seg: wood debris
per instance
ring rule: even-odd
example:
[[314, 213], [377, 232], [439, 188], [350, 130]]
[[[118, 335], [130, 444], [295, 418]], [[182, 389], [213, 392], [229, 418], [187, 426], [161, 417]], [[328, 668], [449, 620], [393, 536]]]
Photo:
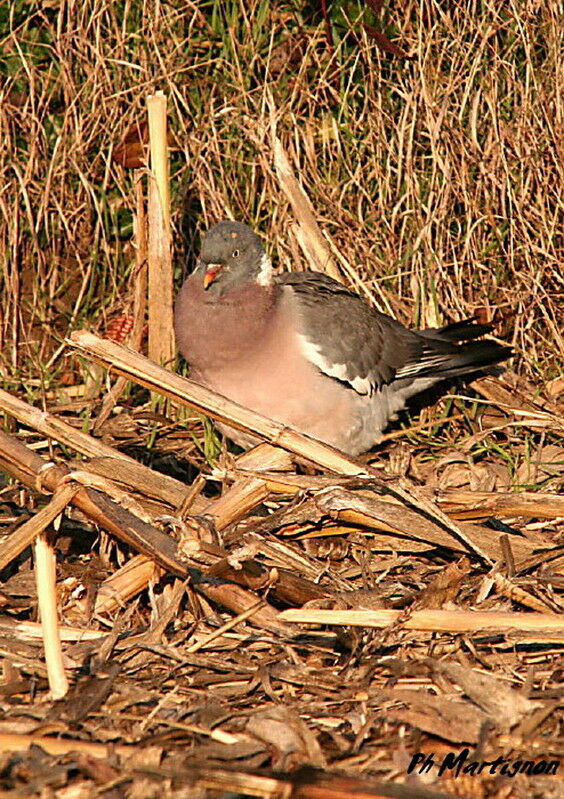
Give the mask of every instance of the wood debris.
[[[562, 759], [561, 708], [564, 635], [561, 525], [564, 507], [558, 493], [475, 491], [390, 475], [248, 412], [112, 343], [81, 333], [74, 340], [81, 350], [152, 390], [246, 429], [269, 442], [237, 457], [226, 452], [213, 469], [204, 464], [191, 485], [141, 464], [114, 447], [1, 391], [0, 406], [23, 427], [0, 435], [0, 467], [16, 481], [2, 490], [0, 657], [5, 712], [0, 728], [4, 778], [12, 785], [68, 787], [71, 779], [85, 792], [135, 784], [137, 791], [174, 796], [173, 784], [204, 797], [226, 792], [265, 797], [415, 796], [430, 799], [456, 795], [446, 763], [491, 762], [509, 763], [503, 774], [484, 767], [473, 783], [487, 796], [511, 796], [510, 765], [533, 763], [518, 774], [519, 785], [534, 789], [533, 769]], [[38, 621], [30, 545], [43, 541], [58, 561], [45, 611], [54, 643], [47, 642]], [[49, 460], [29, 447], [34, 435], [50, 438]], [[43, 646], [54, 648], [58, 679]], [[28, 752], [25, 778], [17, 769], [23, 751]]]

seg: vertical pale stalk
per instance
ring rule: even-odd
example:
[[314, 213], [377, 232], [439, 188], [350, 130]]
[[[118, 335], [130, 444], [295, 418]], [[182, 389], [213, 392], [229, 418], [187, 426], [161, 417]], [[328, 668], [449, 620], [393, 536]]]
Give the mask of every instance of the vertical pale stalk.
[[150, 359], [157, 363], [171, 365], [175, 356], [175, 349], [173, 325], [173, 303], [172, 296], [173, 276], [171, 251], [169, 175], [167, 129], [167, 99], [161, 91], [147, 98], [151, 174], [149, 179], [148, 224], [148, 351]]
[[56, 596], [56, 559], [54, 550], [47, 533], [42, 533], [36, 537], [34, 546], [36, 581], [46, 663], [51, 696], [55, 700], [60, 699], [65, 696], [68, 690], [68, 683], [63, 664], [63, 659], [59, 631]]

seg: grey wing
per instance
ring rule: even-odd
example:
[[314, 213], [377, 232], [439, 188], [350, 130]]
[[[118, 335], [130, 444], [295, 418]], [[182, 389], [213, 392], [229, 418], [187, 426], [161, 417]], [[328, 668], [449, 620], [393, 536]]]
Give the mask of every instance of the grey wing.
[[359, 394], [371, 394], [384, 385], [391, 382], [412, 364], [417, 363], [424, 354], [424, 343], [418, 335], [408, 330], [392, 318], [373, 309], [359, 296], [322, 273], [299, 272], [278, 274], [276, 281], [286, 293], [290, 293], [298, 313], [300, 342], [304, 356], [326, 374], [347, 384]]

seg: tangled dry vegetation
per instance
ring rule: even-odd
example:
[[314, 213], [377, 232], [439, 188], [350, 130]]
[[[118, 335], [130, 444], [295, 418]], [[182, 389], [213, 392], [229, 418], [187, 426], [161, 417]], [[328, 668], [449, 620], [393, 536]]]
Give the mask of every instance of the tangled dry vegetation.
[[[364, 3], [224, 2], [41, 3], [16, 1], [1, 10], [0, 277], [0, 404], [6, 419], [0, 438], [0, 466], [6, 474], [0, 493], [0, 660], [0, 788], [20, 795], [70, 796], [389, 796], [562, 797], [561, 779], [524, 766], [523, 773], [407, 774], [413, 753], [434, 753], [435, 761], [468, 747], [477, 761], [552, 762], [562, 758], [563, 533], [563, 354], [564, 90], [562, 9], [556, 0]], [[130, 329], [137, 272], [133, 233], [136, 202], [131, 131], [143, 134], [146, 96], [158, 88], [169, 96], [176, 279], [193, 263], [199, 231], [226, 215], [246, 221], [263, 234], [279, 264], [307, 268], [299, 227], [273, 163], [275, 131], [301, 182], [342, 278], [382, 309], [410, 325], [433, 326], [476, 315], [516, 349], [506, 373], [457, 387], [416, 417], [406, 416], [377, 451], [357, 462], [238, 410], [114, 343]], [[54, 551], [62, 658], [58, 675], [71, 689], [57, 703], [38, 614], [36, 579], [48, 578]], [[251, 429], [277, 444], [237, 456], [218, 440], [202, 411]], [[127, 392], [107, 396], [116, 374], [131, 380]]]

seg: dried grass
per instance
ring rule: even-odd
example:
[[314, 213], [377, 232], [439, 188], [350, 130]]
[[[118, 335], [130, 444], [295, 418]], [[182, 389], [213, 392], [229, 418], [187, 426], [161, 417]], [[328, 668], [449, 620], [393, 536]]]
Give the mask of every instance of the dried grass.
[[[31, 0], [0, 11], [0, 379], [19, 399], [0, 394], [13, 438], [2, 433], [1, 464], [18, 482], [0, 491], [1, 559], [8, 582], [2, 586], [0, 628], [1, 688], [7, 707], [0, 745], [8, 753], [37, 741], [49, 755], [27, 754], [25, 775], [10, 754], [2, 756], [6, 785], [50, 791], [132, 790], [132, 795], [216, 795], [227, 789], [258, 796], [344, 796], [388, 788], [360, 778], [404, 781], [412, 750], [443, 752], [468, 742], [491, 756], [561, 757], [562, 555], [563, 395], [564, 28], [557, 0], [441, 3], [437, 0], [326, 4], [231, 0], [170, 3], [41, 3]], [[64, 340], [81, 327], [107, 334], [134, 308], [138, 256], [132, 243], [139, 175], [119, 165], [125, 135], [146, 125], [145, 98], [162, 89], [169, 97], [175, 278], [179, 283], [198, 246], [198, 232], [227, 215], [246, 221], [262, 234], [281, 267], [308, 268], [295, 218], [276, 171], [273, 144], [277, 135], [303, 188], [341, 279], [404, 322], [428, 327], [475, 314], [515, 347], [513, 370], [447, 397], [409, 429], [394, 432], [365, 470], [382, 476], [360, 486], [344, 475], [291, 473], [288, 460], [264, 451], [235, 459], [228, 453], [210, 470], [214, 439], [199, 417], [182, 428], [180, 413], [143, 407], [138, 395], [110, 414], [119, 392], [97, 413], [104, 375], [71, 354]], [[26, 545], [69, 495], [70, 555], [61, 556], [65, 535], [59, 535], [57, 584], [65, 669], [73, 690], [60, 706], [45, 705], [47, 670], [33, 624], [36, 602]], [[492, 779], [486, 775], [470, 783], [438, 781], [441, 790], [486, 797], [551, 795], [551, 778]], [[328, 778], [271, 776], [302, 765], [332, 771]], [[39, 488], [59, 492], [37, 513]], [[129, 459], [177, 470], [166, 478]], [[329, 627], [295, 627], [291, 614], [322, 623]], [[53, 412], [50, 416], [22, 405], [22, 396]], [[68, 463], [70, 449], [92, 460]], [[103, 761], [109, 742], [120, 761]], [[86, 435], [92, 421], [104, 444]], [[455, 632], [439, 631], [447, 617]], [[493, 630], [475, 629], [491, 618]]]
[[333, 52], [328, 46], [323, 25], [291, 6], [256, 0], [250, 4], [115, 5], [92, 2], [61, 8], [29, 4], [4, 25], [1, 119], [3, 139], [0, 155], [3, 308], [1, 350], [7, 375], [39, 373], [50, 379], [65, 369], [55, 344], [84, 320], [103, 329], [109, 316], [131, 301], [126, 278], [134, 256], [129, 247], [134, 199], [130, 174], [112, 162], [112, 153], [127, 129], [145, 119], [144, 97], [162, 87], [170, 96], [174, 144], [175, 229], [178, 248], [188, 232], [190, 249], [194, 227], [204, 228], [229, 213], [258, 227], [283, 262], [299, 260], [290, 233], [293, 219], [273, 172], [269, 100], [272, 95], [277, 132], [291, 157], [322, 226], [345, 259], [384, 306], [389, 302], [405, 322], [429, 324], [478, 312], [497, 319], [519, 351], [518, 370], [531, 377], [555, 375], [564, 347], [562, 336], [563, 113], [562, 26], [557, 2], [460, 4], [444, 9], [442, 4], [402, 2], [378, 21], [393, 32], [410, 59], [389, 58], [370, 38], [360, 23], [371, 20], [355, 7], [348, 23], [335, 11]]

